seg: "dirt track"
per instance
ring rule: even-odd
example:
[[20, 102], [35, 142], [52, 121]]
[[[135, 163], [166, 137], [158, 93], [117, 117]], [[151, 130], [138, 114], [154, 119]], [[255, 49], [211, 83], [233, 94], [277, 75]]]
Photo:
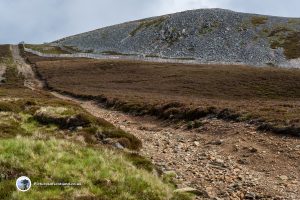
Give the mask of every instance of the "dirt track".
[[0, 85], [1, 83], [1, 82], [5, 80], [6, 79], [2, 76], [4, 75], [6, 70], [6, 66], [2, 65], [0, 65]]
[[11, 49], [13, 58], [17, 66], [18, 72], [24, 77], [25, 77], [24, 85], [29, 88], [33, 90], [39, 89], [42, 88], [43, 85], [41, 81], [40, 81], [36, 78], [34, 73], [30, 65], [28, 65], [20, 55], [20, 51], [18, 46], [16, 45], [11, 45]]
[[[178, 125], [175, 129], [174, 125], [170, 125], [149, 117], [139, 117], [131, 116], [120, 112], [105, 109], [93, 102], [87, 101], [83, 101], [56, 93], [51, 93], [59, 98], [75, 102], [94, 115], [105, 119], [115, 125], [133, 134], [143, 141], [143, 147], [141, 154], [151, 159], [165, 173], [175, 172], [177, 175], [178, 186], [183, 187], [190, 186], [202, 191], [203, 194], [198, 197], [200, 199], [217, 197], [227, 199], [253, 199], [257, 198], [272, 199], [279, 196], [279, 199], [298, 199], [300, 196], [300, 159], [300, 143], [299, 139], [271, 135], [256, 132], [255, 127], [242, 123], [237, 123], [221, 121], [216, 119], [207, 119], [203, 121], [203, 126], [197, 131], [190, 131], [185, 129], [183, 125]], [[19, 55], [18, 49], [14, 46], [12, 50], [15, 60], [18, 65], [18, 69], [26, 78], [25, 85], [32, 89], [39, 89], [42, 85], [40, 81], [36, 80], [32, 70], [23, 60]]]
[[[299, 152], [300, 148], [298, 140], [291, 138], [281, 138], [277, 136], [267, 135], [256, 132], [254, 127], [241, 123], [234, 123], [226, 122], [215, 119], [207, 120], [200, 133], [181, 129], [176, 129], [152, 118], [148, 117], [134, 117], [115, 111], [107, 110], [89, 101], [82, 101], [55, 93], [52, 93], [58, 97], [67, 100], [74, 101], [79, 104], [90, 113], [98, 117], [103, 118], [117, 126], [133, 134], [143, 141], [143, 148], [141, 153], [149, 158], [165, 172], [171, 171], [175, 171], [180, 182], [179, 187], [191, 186], [203, 191], [203, 198], [207, 192], [210, 197], [223, 196], [230, 196], [242, 199], [245, 194], [250, 196], [255, 194], [259, 196], [271, 199], [276, 196], [291, 199], [296, 199], [300, 195], [299, 186]], [[287, 175], [288, 180], [285, 179]]]

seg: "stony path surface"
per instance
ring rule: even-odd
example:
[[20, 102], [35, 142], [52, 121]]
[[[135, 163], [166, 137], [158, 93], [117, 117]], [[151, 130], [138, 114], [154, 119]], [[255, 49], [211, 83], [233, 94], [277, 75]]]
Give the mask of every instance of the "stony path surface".
[[32, 69], [30, 65], [27, 64], [21, 56], [19, 51], [19, 47], [16, 45], [11, 45], [11, 47], [12, 55], [16, 65], [17, 65], [17, 69], [19, 73], [20, 74], [25, 77], [24, 85], [29, 88], [34, 90], [38, 88], [42, 88], [43, 85], [41, 81], [38, 80], [35, 76], [35, 74]]
[[[95, 116], [105, 119], [118, 127], [133, 134], [143, 141], [143, 147], [140, 153], [149, 158], [165, 173], [176, 173], [177, 176], [176, 181], [179, 188], [190, 187], [198, 189], [199, 193], [198, 199], [299, 199], [300, 195], [300, 140], [295, 138], [284, 137], [261, 133], [255, 131], [255, 127], [242, 123], [227, 122], [215, 119], [203, 119], [201, 128], [191, 131], [187, 130], [184, 124], [171, 125], [150, 117], [140, 117], [128, 115], [120, 112], [106, 109], [90, 101], [83, 101], [53, 92], [51, 93], [59, 98], [75, 102]], [[19, 69], [21, 73], [27, 74], [29, 84], [26, 86], [37, 88], [41, 86], [38, 80], [35, 80], [27, 66], [21, 61], [19, 56], [15, 55], [16, 62], [20, 64]], [[16, 48], [14, 53], [17, 54]]]
[[6, 78], [2, 76], [5, 74], [6, 70], [6, 66], [1, 64], [0, 65], [0, 85], [5, 79]]
[[177, 173], [178, 187], [192, 187], [197, 189], [202, 192], [198, 199], [209, 198], [240, 199], [249, 198], [247, 199], [256, 198], [272, 199], [276, 197], [283, 199], [297, 199], [300, 195], [299, 164], [300, 149], [299, 140], [292, 138], [284, 138], [276, 136], [257, 133], [254, 127], [241, 123], [236, 123], [226, 122], [215, 119], [209, 119], [202, 121], [205, 125], [199, 129], [194, 131], [190, 131], [186, 130], [182, 127], [175, 128], [171, 126], [150, 117], [142, 117], [130, 116], [117, 111], [108, 110], [90, 101], [82, 101], [68, 97], [56, 93], [52, 93], [57, 97], [75, 102], [79, 104], [90, 113], [98, 117], [103, 118], [120, 128], [133, 134], [143, 141], [143, 147], [141, 154], [149, 158], [165, 173]]

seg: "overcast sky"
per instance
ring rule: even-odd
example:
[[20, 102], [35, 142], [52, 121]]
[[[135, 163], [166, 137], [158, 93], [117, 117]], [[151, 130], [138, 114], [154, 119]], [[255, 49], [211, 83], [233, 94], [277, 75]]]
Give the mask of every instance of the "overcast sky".
[[291, 17], [300, 17], [300, 0], [232, 0], [0, 0], [0, 43], [17, 43], [21, 41], [29, 43], [38, 43], [49, 42], [67, 36], [96, 29], [102, 27], [132, 20], [193, 9], [206, 8], [219, 8], [230, 9], [235, 11]]

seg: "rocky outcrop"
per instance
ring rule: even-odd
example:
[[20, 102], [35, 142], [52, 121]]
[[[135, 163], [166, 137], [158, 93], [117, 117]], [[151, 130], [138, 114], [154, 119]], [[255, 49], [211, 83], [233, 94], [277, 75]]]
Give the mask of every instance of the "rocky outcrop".
[[54, 42], [53, 44], [74, 48], [83, 52], [106, 53], [139, 55], [143, 55], [147, 57], [157, 57], [187, 59], [195, 59], [205, 63], [215, 62], [224, 63], [241, 63], [253, 65], [265, 65], [294, 66], [299, 67], [300, 47], [299, 35], [300, 31], [300, 19], [296, 19], [240, 13], [227, 10], [217, 9], [200, 9], [151, 18], [120, 24], [65, 38]]

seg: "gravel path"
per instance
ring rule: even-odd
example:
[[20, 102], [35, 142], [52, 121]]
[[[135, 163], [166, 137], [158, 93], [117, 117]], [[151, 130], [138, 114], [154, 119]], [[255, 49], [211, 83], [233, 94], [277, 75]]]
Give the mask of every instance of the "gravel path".
[[19, 47], [16, 45], [12, 45], [11, 47], [12, 55], [16, 65], [17, 65], [17, 69], [19, 73], [20, 74], [24, 77], [25, 77], [24, 85], [29, 88], [33, 90], [37, 89], [38, 88], [42, 88], [43, 85], [41, 81], [38, 80], [35, 76], [35, 74], [32, 69], [30, 65], [27, 64], [21, 56], [20, 53]]
[[[51, 93], [59, 98], [77, 103], [82, 107], [95, 116], [105, 119], [120, 128], [133, 134], [143, 141], [143, 147], [140, 153], [152, 160], [160, 169], [164, 173], [177, 173], [176, 181], [179, 188], [190, 187], [196, 188], [199, 192], [197, 199], [299, 199], [300, 195], [300, 140], [295, 138], [283, 137], [267, 134], [259, 133], [255, 131], [255, 127], [242, 123], [227, 122], [215, 119], [206, 119], [202, 121], [203, 125], [199, 129], [191, 131], [187, 130], [184, 124], [172, 125], [162, 122], [150, 117], [140, 117], [128, 115], [120, 112], [106, 109], [90, 101], [83, 101], [53, 92]], [[17, 49], [14, 48], [14, 58], [19, 65], [18, 69], [27, 79], [27, 86], [33, 89], [40, 88], [41, 84], [35, 77], [30, 67], [24, 63], [18, 53]]]
[[[205, 125], [196, 131], [187, 131], [183, 127], [175, 128], [165, 123], [149, 117], [140, 117], [132, 116], [116, 111], [108, 110], [90, 101], [82, 101], [55, 93], [51, 93], [59, 98], [75, 102], [95, 116], [105, 119], [120, 128], [133, 134], [143, 141], [143, 148], [140, 153], [149, 158], [165, 173], [177, 173], [178, 188], [191, 187], [198, 189], [202, 194], [197, 198], [201, 199], [205, 198], [209, 199], [217, 197], [227, 199], [241, 199], [254, 197], [258, 198], [271, 199], [277, 197], [280, 199], [296, 199], [300, 196], [299, 163], [299, 140], [292, 138], [283, 138], [276, 136], [257, 133], [254, 127], [241, 123], [233, 123], [215, 119], [208, 119], [203, 121]], [[288, 154], [291, 158], [285, 158]], [[284, 152], [282, 156], [280, 152]]]
[[0, 65], [0, 85], [4, 80], [5, 82], [5, 78], [4, 75], [6, 70], [6, 66], [1, 64]]

